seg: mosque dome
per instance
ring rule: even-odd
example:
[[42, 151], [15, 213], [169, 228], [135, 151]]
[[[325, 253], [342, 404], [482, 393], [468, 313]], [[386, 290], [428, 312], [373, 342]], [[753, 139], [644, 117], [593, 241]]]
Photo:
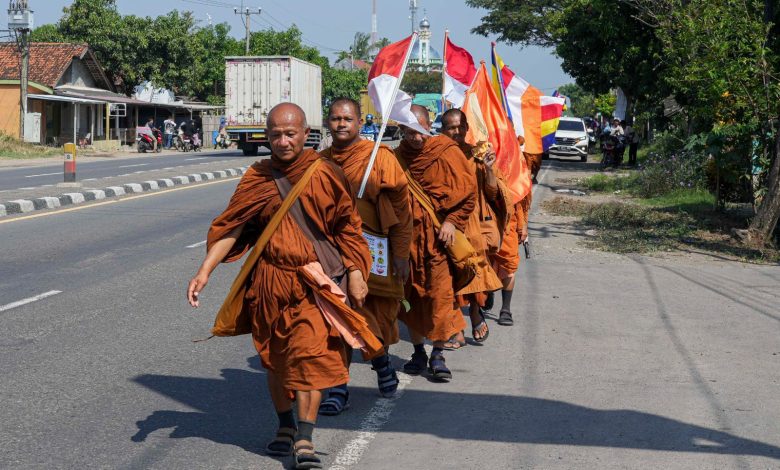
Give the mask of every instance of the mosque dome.
[[419, 24], [419, 27], [422, 29], [429, 29], [430, 27], [430, 23], [427, 18], [428, 17], [424, 17]]

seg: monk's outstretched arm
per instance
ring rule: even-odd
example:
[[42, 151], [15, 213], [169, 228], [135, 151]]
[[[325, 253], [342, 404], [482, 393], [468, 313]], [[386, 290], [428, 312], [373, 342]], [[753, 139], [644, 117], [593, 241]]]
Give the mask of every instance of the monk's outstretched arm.
[[195, 276], [189, 283], [187, 293], [187, 298], [191, 306], [195, 307], [199, 307], [199, 295], [208, 283], [209, 277], [218, 264], [224, 260], [236, 242], [243, 230], [244, 225], [239, 225], [209, 247], [205, 258]]

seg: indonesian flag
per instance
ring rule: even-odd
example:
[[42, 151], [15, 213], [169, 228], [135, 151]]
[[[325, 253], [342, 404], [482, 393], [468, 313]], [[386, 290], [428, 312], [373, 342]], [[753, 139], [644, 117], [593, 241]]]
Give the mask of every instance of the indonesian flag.
[[411, 111], [412, 97], [399, 88], [413, 43], [416, 39], [417, 34], [415, 33], [405, 39], [387, 46], [380, 50], [373, 63], [368, 76], [368, 93], [375, 107], [385, 120], [393, 120], [416, 131], [426, 134], [431, 134], [421, 126]]
[[522, 78], [518, 76], [504, 64], [502, 60], [493, 47], [492, 51], [493, 73], [493, 85], [501, 97], [507, 114], [513, 123], [516, 135], [525, 137], [524, 151], [531, 154], [540, 154], [545, 152], [552, 143], [565, 102], [565, 98], [559, 97], [543, 96], [541, 91]]
[[451, 103], [454, 107], [459, 108], [463, 106], [466, 92], [472, 83], [477, 72], [473, 58], [467, 50], [457, 46], [452, 43], [447, 35], [445, 39], [444, 84], [444, 98]]
[[512, 124], [504, 110], [500, 99], [496, 94], [483, 62], [470, 88], [467, 92], [462, 109], [470, 126], [465, 138], [468, 143], [483, 150], [489, 142], [496, 154], [496, 167], [500, 169], [504, 175], [514, 203], [520, 202], [531, 190], [531, 183], [530, 172], [523, 156]]

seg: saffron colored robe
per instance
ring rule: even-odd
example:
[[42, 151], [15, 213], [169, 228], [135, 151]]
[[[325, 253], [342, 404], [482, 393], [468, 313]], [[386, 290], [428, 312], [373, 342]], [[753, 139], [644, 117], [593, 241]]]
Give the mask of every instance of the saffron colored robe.
[[[411, 272], [405, 295], [412, 308], [407, 312], [401, 311], [399, 317], [411, 330], [433, 341], [446, 341], [465, 328], [466, 323], [455, 299], [454, 281], [446, 249], [438, 239], [438, 232], [430, 215], [414, 197], [410, 195], [413, 219], [413, 230], [410, 256]], [[476, 206], [476, 180], [470, 175], [468, 162], [454, 141], [444, 135], [427, 138], [421, 150], [412, 149], [404, 140], [395, 151], [398, 158], [404, 161], [412, 178], [419, 183], [431, 200], [435, 210], [444, 222], [450, 222], [461, 231], [465, 231], [470, 216]]]
[[[255, 267], [244, 301], [244, 308], [251, 316], [253, 341], [264, 367], [275, 374], [288, 391], [320, 390], [346, 383], [348, 379], [344, 344], [336, 328], [326, 321], [315, 300], [312, 284], [304, 281], [303, 266], [318, 260], [314, 248], [288, 212], [266, 246]], [[232, 262], [241, 258], [254, 244], [282, 201], [272, 175], [272, 168], [282, 171], [293, 185], [300, 179], [307, 168], [320, 157], [314, 150], [306, 150], [291, 163], [284, 163], [274, 158], [253, 164], [242, 178], [225, 211], [212, 222], [207, 242], [209, 248], [238, 226], [244, 225], [243, 231], [223, 262]], [[337, 247], [347, 271], [360, 270], [366, 279], [370, 268], [370, 254], [361, 230], [361, 221], [355, 210], [350, 189], [340, 169], [327, 161], [317, 169], [299, 198], [303, 210], [327, 239]]]
[[[412, 235], [412, 218], [408, 185], [404, 172], [390, 148], [385, 146], [380, 146], [362, 198], [373, 206], [381, 225], [382, 232], [387, 235], [393, 257], [408, 259]], [[364, 315], [373, 333], [387, 346], [398, 343], [399, 338], [397, 317], [400, 307], [400, 300], [373, 294], [369, 291], [364, 307], [355, 309]], [[372, 141], [362, 140], [343, 150], [332, 147], [320, 152], [322, 156], [333, 161], [341, 167], [356, 196], [359, 189], [374, 145]], [[392, 260], [388, 260], [388, 264], [392, 265]]]

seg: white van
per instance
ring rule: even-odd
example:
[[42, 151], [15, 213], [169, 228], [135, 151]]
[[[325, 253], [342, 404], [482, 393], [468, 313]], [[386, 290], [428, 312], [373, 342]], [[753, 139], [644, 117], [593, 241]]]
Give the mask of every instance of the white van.
[[559, 125], [555, 135], [555, 143], [549, 148], [548, 153], [551, 155], [573, 157], [579, 157], [582, 162], [587, 162], [589, 139], [584, 121], [580, 118], [570, 117], [561, 117], [559, 121]]

